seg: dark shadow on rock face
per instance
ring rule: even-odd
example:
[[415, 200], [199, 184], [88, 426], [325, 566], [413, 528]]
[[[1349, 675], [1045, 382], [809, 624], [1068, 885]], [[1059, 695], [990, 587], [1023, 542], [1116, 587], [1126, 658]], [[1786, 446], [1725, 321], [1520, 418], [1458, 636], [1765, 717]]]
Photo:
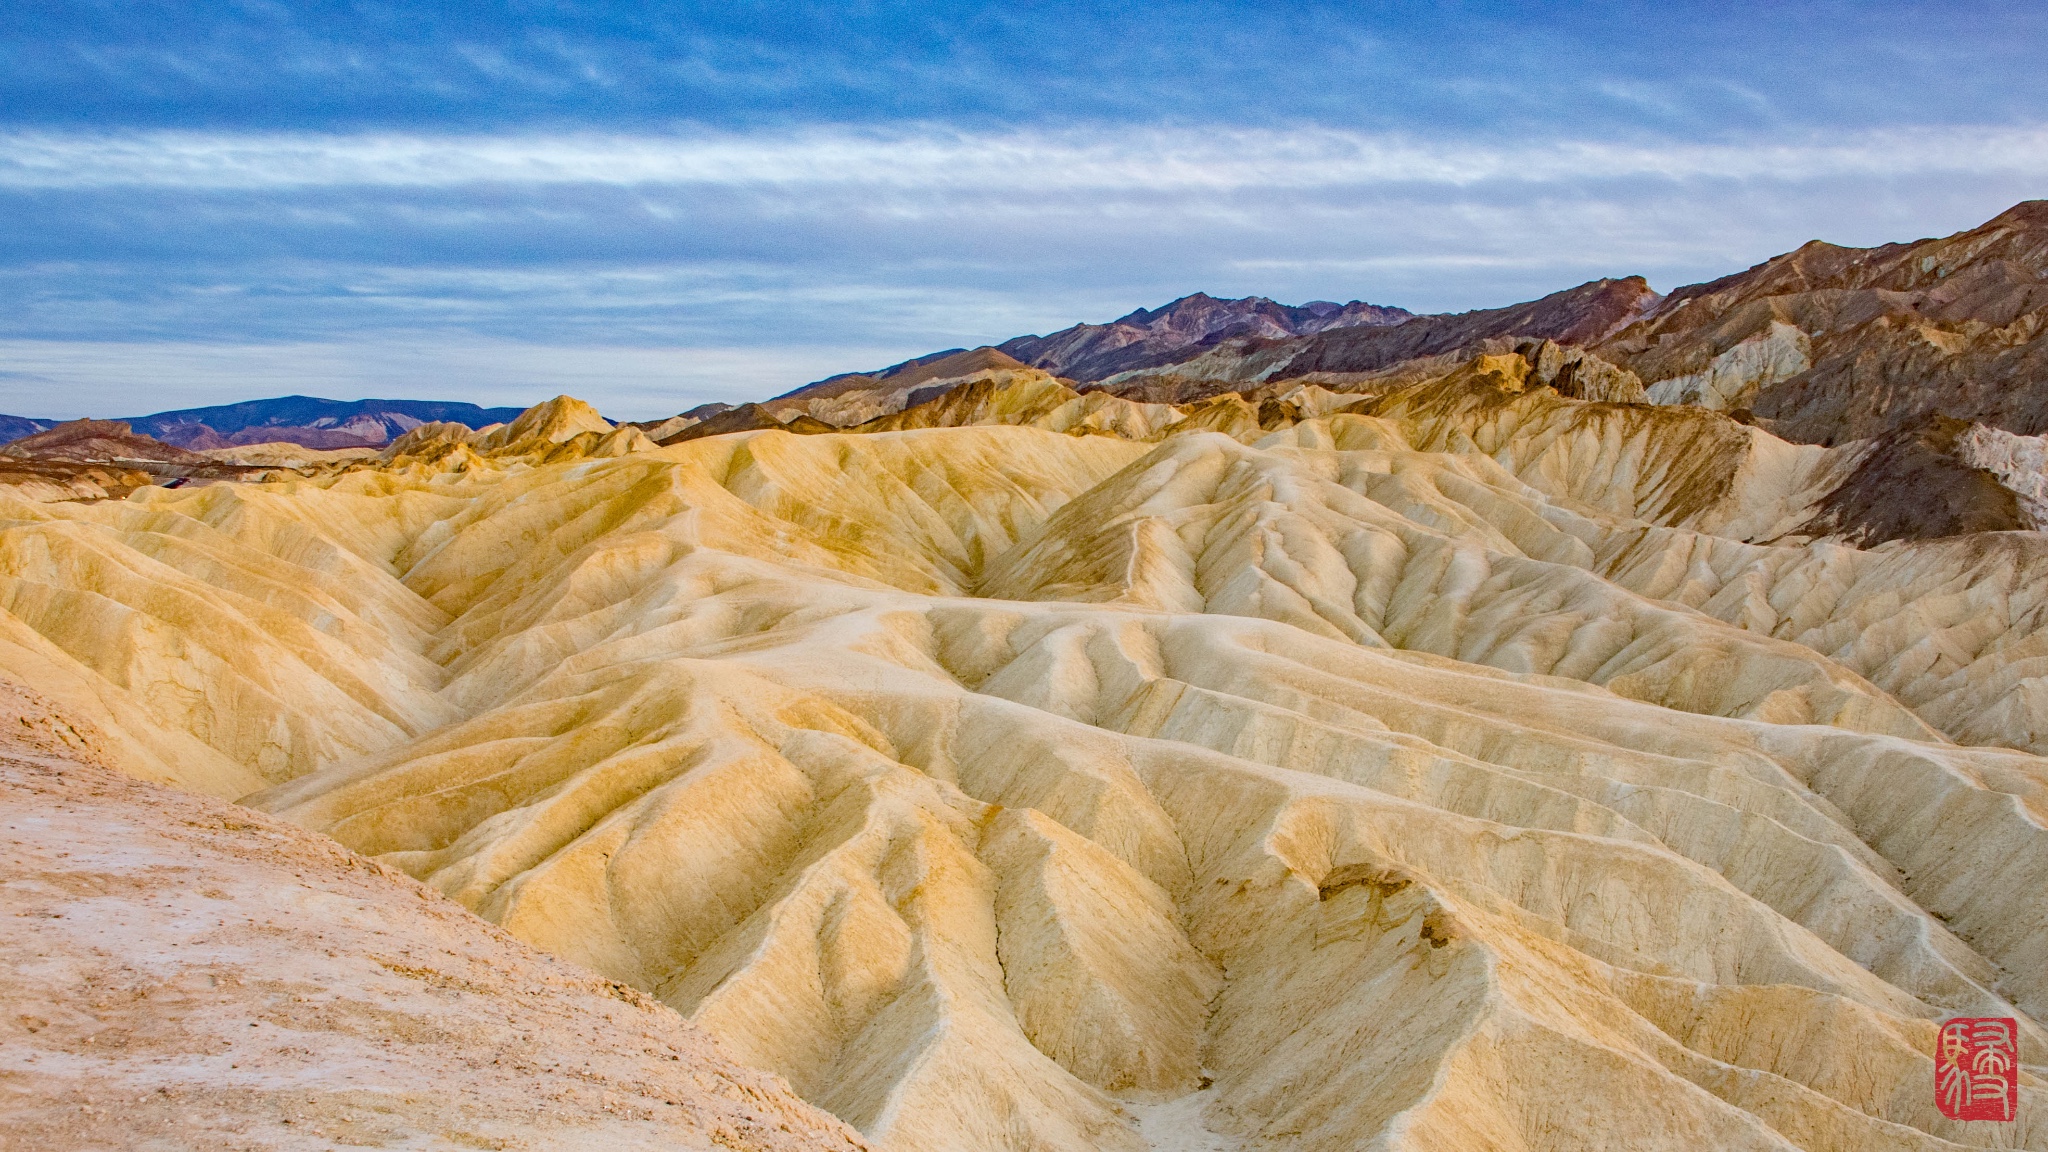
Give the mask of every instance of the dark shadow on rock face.
[[2015, 496], [1988, 471], [1966, 464], [1954, 456], [1958, 438], [1971, 426], [1968, 422], [1937, 415], [1919, 424], [1878, 438], [1847, 480], [1822, 499], [1817, 514], [1796, 533], [1840, 537], [1862, 548], [1895, 540], [1912, 540], [2030, 528]]

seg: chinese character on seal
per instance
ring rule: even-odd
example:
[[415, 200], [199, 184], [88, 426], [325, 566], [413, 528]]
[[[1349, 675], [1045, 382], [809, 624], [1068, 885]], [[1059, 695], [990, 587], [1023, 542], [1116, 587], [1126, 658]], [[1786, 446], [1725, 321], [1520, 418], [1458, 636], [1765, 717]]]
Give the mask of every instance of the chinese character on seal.
[[2014, 1121], [2018, 1099], [2019, 1056], [2017, 1022], [2012, 1018], [1954, 1018], [1943, 1022], [1938, 1031], [1935, 1058], [1935, 1087], [1937, 1107], [1944, 1116], [1954, 1120]]

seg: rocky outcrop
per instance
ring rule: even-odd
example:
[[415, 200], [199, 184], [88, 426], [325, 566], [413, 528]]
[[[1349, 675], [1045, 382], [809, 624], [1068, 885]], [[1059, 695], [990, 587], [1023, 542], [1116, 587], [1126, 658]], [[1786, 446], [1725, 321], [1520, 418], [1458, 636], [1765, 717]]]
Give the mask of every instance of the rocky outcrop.
[[1803, 373], [1812, 366], [1811, 343], [1806, 333], [1793, 325], [1774, 320], [1763, 330], [1749, 335], [1712, 357], [1701, 370], [1660, 380], [1647, 395], [1655, 403], [1696, 405], [1719, 411], [1750, 409], [1762, 389]]
[[1954, 457], [1964, 465], [1990, 473], [2013, 496], [2024, 518], [2024, 527], [2034, 530], [2048, 530], [2048, 437], [2024, 436], [1980, 425], [1972, 425], [1956, 437], [1953, 443]]
[[1653, 402], [1635, 374], [1612, 364], [1582, 348], [1564, 345], [1548, 339], [1516, 341], [1512, 349], [1530, 364], [1533, 384], [1552, 388], [1562, 397], [1593, 402], [1637, 404]]
[[1659, 402], [1746, 409], [1779, 435], [1804, 443], [1837, 444], [1907, 432], [1938, 416], [2031, 436], [2048, 432], [2048, 200], [2020, 204], [1979, 227], [1943, 238], [1854, 250], [1816, 241], [1739, 274], [1675, 290], [1650, 314], [1595, 347], [1597, 353], [1638, 373]]
[[104, 463], [128, 460], [191, 464], [204, 464], [207, 458], [144, 435], [137, 435], [126, 422], [97, 420], [76, 420], [59, 424], [49, 430], [32, 434], [0, 446], [0, 455], [22, 459], [93, 463]]

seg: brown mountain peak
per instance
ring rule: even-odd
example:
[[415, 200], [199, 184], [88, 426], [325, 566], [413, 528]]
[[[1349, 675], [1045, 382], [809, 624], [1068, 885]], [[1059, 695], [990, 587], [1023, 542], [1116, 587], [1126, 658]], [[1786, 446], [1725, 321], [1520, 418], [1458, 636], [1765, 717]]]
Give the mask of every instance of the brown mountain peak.
[[188, 463], [205, 463], [203, 457], [147, 436], [134, 433], [130, 424], [122, 421], [82, 419], [59, 424], [51, 429], [15, 440], [0, 448], [0, 453], [20, 458], [51, 460], [94, 461], [133, 459]]
[[1985, 227], [2008, 226], [2017, 226], [2031, 228], [2048, 228], [2048, 199], [2034, 199], [2020, 202], [1986, 223]]
[[880, 381], [899, 387], [912, 387], [928, 381], [958, 377], [993, 369], [1023, 369], [1029, 366], [992, 346], [984, 346], [932, 360], [925, 361], [879, 377]]

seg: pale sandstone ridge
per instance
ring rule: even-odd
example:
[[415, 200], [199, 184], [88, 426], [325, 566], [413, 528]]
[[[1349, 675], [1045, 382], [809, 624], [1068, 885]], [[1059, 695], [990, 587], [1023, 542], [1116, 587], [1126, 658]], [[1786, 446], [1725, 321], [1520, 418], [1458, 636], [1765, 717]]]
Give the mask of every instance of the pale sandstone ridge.
[[244, 808], [130, 780], [98, 764], [105, 754], [91, 728], [55, 715], [33, 694], [0, 680], [0, 914], [9, 926], [0, 951], [0, 1146], [29, 1149], [425, 1147], [563, 1150], [759, 1148], [763, 1152], [857, 1151], [863, 1144], [844, 1126], [800, 1101], [777, 1078], [735, 1063], [699, 1030], [636, 992], [536, 952], [414, 882], [296, 827]]
[[368, 459], [378, 455], [378, 449], [371, 447], [328, 449], [310, 448], [291, 441], [267, 441], [232, 447], [202, 450], [197, 454], [224, 463], [297, 469], [318, 465]]
[[1962, 464], [1993, 473], [2000, 485], [2012, 493], [2024, 519], [2024, 527], [2036, 530], [2048, 529], [2048, 437], [2019, 435], [1980, 425], [1972, 425], [1959, 435], [1957, 457]]
[[[238, 796], [415, 876], [524, 940], [666, 1002], [886, 1150], [1130, 1149], [1214, 1145], [1290, 1149], [2048, 1147], [2042, 1096], [2048, 976], [2048, 699], [2040, 676], [2044, 538], [2026, 530], [1859, 548], [1801, 533], [1865, 450], [1794, 445], [1710, 411], [1572, 399], [1536, 348], [1482, 357], [1370, 398], [1308, 389], [1167, 406], [1078, 391], [1042, 375], [963, 382], [858, 434], [752, 430], [650, 448], [618, 429], [476, 440], [424, 428], [385, 462], [279, 483], [144, 493], [121, 503], [0, 506], [0, 652], [141, 773]], [[1928, 1086], [1934, 1021], [1951, 1014], [2019, 1016], [2028, 1070], [2019, 1126], [1956, 1125], [1936, 1115]]]

